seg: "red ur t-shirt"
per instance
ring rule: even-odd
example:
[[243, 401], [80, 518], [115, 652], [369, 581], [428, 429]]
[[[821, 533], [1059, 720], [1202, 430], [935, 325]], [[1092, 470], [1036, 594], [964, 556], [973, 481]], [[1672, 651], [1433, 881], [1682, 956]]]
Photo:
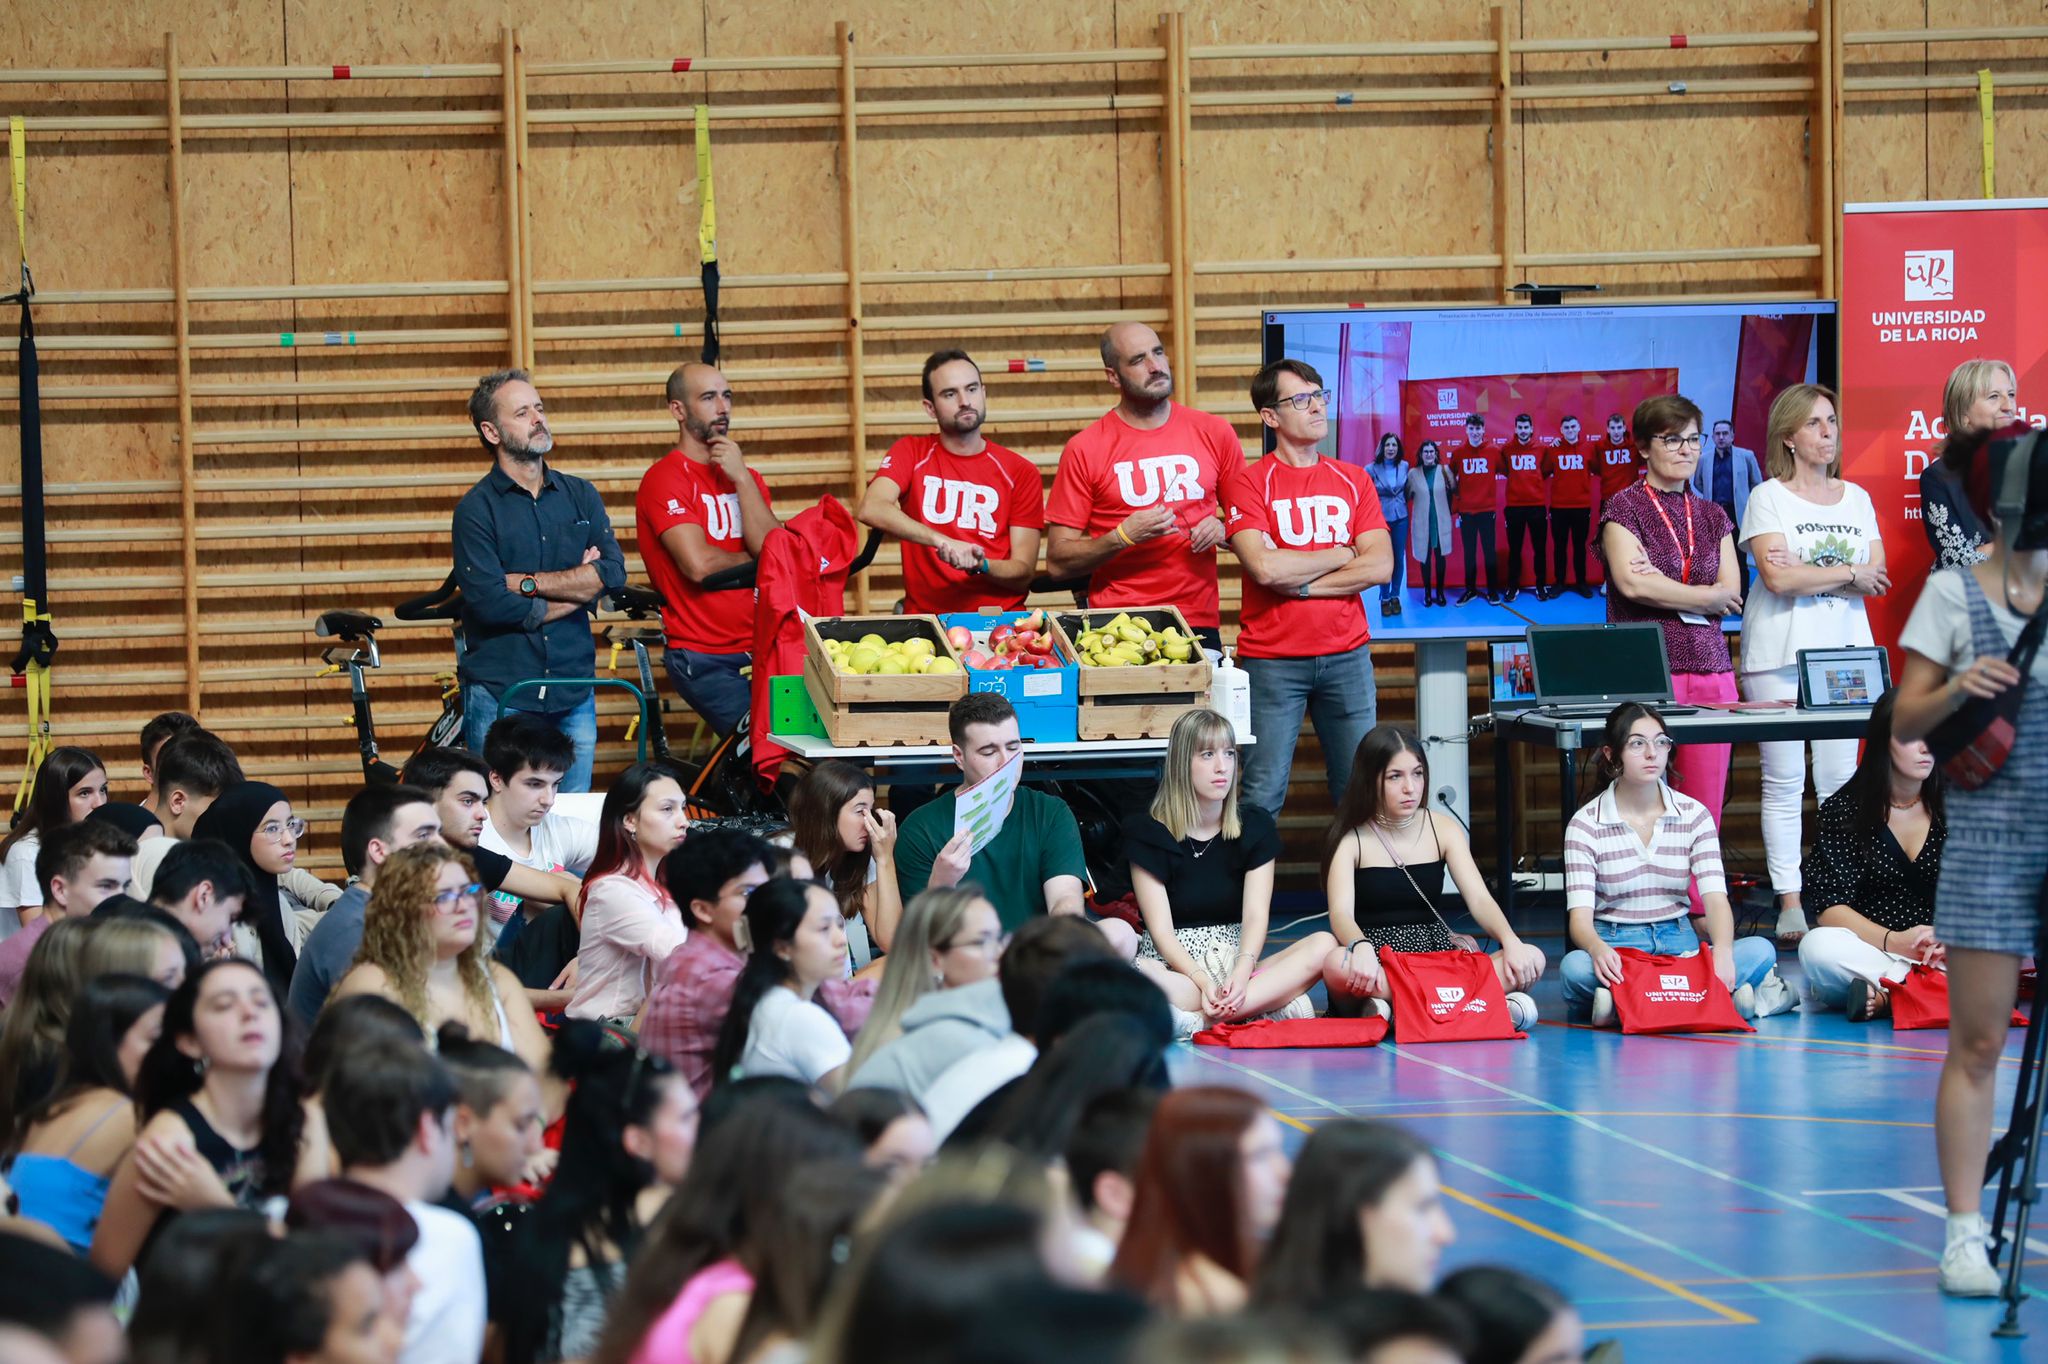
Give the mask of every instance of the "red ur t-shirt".
[[1477, 446], [1461, 441], [1444, 446], [1443, 457], [1456, 472], [1457, 482], [1454, 510], [1461, 515], [1495, 513], [1498, 505], [1498, 479], [1503, 465], [1499, 446], [1482, 440]]
[[1618, 443], [1603, 438], [1599, 446], [1600, 482], [1603, 503], [1620, 491], [1632, 485], [1640, 477], [1640, 458], [1634, 446], [1626, 441]]
[[[745, 546], [738, 495], [734, 484], [716, 465], [696, 462], [677, 448], [651, 466], [642, 478], [636, 497], [636, 522], [639, 550], [650, 579], [663, 597], [663, 627], [668, 647], [703, 653], [735, 653], [752, 651], [754, 592], [744, 590], [708, 592], [687, 576], [659, 538], [665, 531], [682, 524], [698, 524], [713, 549], [744, 552]], [[764, 501], [770, 500], [769, 488], [758, 471], [748, 469]]]
[[[934, 433], [901, 438], [888, 450], [876, 474], [901, 488], [900, 508], [906, 515], [945, 536], [981, 546], [991, 561], [1012, 557], [1012, 528], [1042, 529], [1044, 522], [1044, 483], [1037, 466], [1024, 457], [989, 441], [980, 453], [963, 457], [949, 452]], [[901, 549], [908, 611], [935, 614], [1015, 609], [1024, 601], [1024, 591], [995, 584], [984, 574], [966, 572], [946, 564], [931, 547], [905, 541]]]
[[1550, 501], [1553, 508], [1568, 509], [1588, 508], [1591, 504], [1592, 467], [1597, 457], [1598, 445], [1582, 438], [1572, 443], [1561, 437], [1543, 451], [1543, 473], [1550, 482]]
[[1070, 440], [1063, 451], [1046, 509], [1046, 520], [1099, 538], [1135, 511], [1164, 503], [1176, 513], [1177, 529], [1120, 551], [1095, 570], [1089, 588], [1090, 607], [1176, 604], [1192, 625], [1214, 627], [1220, 623], [1215, 554], [1191, 550], [1190, 533], [1200, 520], [1216, 515], [1221, 477], [1244, 463], [1244, 449], [1234, 429], [1220, 417], [1173, 403], [1166, 423], [1154, 431], [1131, 427], [1114, 408]]
[[[1314, 550], [1354, 546], [1358, 537], [1373, 529], [1387, 529], [1376, 490], [1364, 470], [1323, 457], [1312, 465], [1300, 468], [1269, 455], [1225, 477], [1224, 492], [1228, 532], [1260, 531], [1280, 550]], [[1267, 589], [1245, 574], [1237, 651], [1244, 658], [1290, 658], [1315, 657], [1356, 649], [1370, 640], [1368, 620], [1362, 596], [1301, 599]]]
[[1503, 449], [1507, 479], [1507, 506], [1542, 506], [1546, 503], [1542, 469], [1543, 447], [1533, 440], [1525, 444], [1514, 438]]

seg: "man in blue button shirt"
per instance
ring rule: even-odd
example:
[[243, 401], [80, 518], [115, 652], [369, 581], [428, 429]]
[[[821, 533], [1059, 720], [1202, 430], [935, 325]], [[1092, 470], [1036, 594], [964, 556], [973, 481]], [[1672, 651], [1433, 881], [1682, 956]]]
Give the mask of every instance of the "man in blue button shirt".
[[[481, 377], [468, 403], [472, 422], [496, 465], [456, 505], [453, 522], [453, 555], [461, 593], [461, 627], [464, 645], [458, 672], [463, 691], [465, 746], [481, 754], [485, 733], [506, 708], [533, 715], [563, 731], [574, 744], [575, 761], [560, 790], [589, 791], [596, 735], [594, 690], [574, 681], [593, 677], [596, 663], [591, 617], [597, 598], [625, 583], [625, 565], [604, 506], [592, 483], [550, 467], [545, 458], [554, 446], [542, 402], [525, 370], [509, 369]], [[541, 685], [522, 688], [506, 702], [507, 690], [529, 680]]]

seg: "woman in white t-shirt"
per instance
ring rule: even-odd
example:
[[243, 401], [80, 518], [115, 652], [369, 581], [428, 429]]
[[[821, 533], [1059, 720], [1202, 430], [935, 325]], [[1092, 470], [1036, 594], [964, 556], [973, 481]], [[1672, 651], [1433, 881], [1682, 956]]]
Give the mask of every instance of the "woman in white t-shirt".
[[739, 924], [740, 947], [750, 955], [737, 980], [712, 1058], [713, 1086], [738, 1078], [771, 1075], [791, 1077], [834, 1093], [841, 1087], [852, 1048], [835, 1017], [815, 1000], [819, 985], [843, 976], [847, 947], [844, 921], [837, 897], [821, 882], [776, 878], [752, 891]]
[[108, 800], [108, 781], [103, 762], [87, 749], [63, 745], [52, 750], [38, 766], [33, 793], [0, 846], [0, 941], [11, 936], [21, 926], [23, 910], [31, 921], [40, 910], [44, 896], [34, 868], [44, 834], [80, 821]]
[[[1823, 386], [1799, 383], [1780, 392], [1769, 411], [1765, 453], [1770, 479], [1751, 492], [1737, 538], [1759, 567], [1742, 616], [1740, 688], [1749, 701], [1792, 700], [1798, 696], [1797, 655], [1801, 649], [1871, 646], [1873, 640], [1864, 600], [1889, 590], [1885, 554], [1872, 502], [1866, 491], [1840, 477], [1840, 435], [1835, 395]], [[1801, 896], [1802, 814], [1807, 745], [1793, 740], [1759, 744], [1763, 776], [1761, 820], [1770, 878], [1778, 900], [1780, 945], [1794, 945], [1807, 929]], [[1823, 802], [1846, 782], [1856, 766], [1857, 739], [1812, 741], [1815, 796]]]

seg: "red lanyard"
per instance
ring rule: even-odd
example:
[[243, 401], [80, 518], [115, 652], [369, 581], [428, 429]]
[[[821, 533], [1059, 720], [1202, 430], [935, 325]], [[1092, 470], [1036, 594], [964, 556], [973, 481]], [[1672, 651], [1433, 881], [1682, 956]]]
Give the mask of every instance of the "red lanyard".
[[1655, 490], [1645, 487], [1650, 494], [1652, 505], [1666, 526], [1676, 547], [1681, 551], [1682, 569], [1678, 581], [1682, 584], [1689, 583], [1695, 548], [1693, 515], [1690, 496], [1681, 493], [1685, 505], [1687, 533], [1683, 545], [1679, 544], [1675, 527]]

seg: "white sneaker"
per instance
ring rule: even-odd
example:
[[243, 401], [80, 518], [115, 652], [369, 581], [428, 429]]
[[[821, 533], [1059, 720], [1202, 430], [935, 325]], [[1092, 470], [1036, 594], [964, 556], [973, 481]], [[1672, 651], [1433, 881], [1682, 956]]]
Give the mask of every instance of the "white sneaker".
[[1175, 1041], [1190, 1041], [1195, 1033], [1203, 1030], [1208, 1026], [1207, 1021], [1201, 1013], [1172, 1008]]
[[1516, 1030], [1527, 1032], [1538, 1022], [1538, 1008], [1532, 997], [1525, 992], [1510, 992], [1505, 996], [1511, 1023]]
[[1799, 1002], [1796, 994], [1783, 979], [1774, 967], [1758, 985], [1754, 992], [1755, 1017], [1762, 1018], [1798, 1010]]
[[1597, 987], [1592, 997], [1590, 1022], [1593, 1027], [1602, 1028], [1612, 1026], [1615, 1020], [1615, 1010], [1611, 990], [1606, 987]]
[[1368, 997], [1366, 1003], [1366, 1016], [1376, 1016], [1391, 1021], [1393, 1011], [1389, 1000], [1377, 997]]
[[1313, 1019], [1316, 1015], [1313, 1002], [1305, 991], [1277, 1009], [1268, 1012], [1264, 1017], [1277, 1020], [1290, 1020]]
[[1746, 983], [1739, 986], [1732, 994], [1732, 1002], [1739, 1015], [1746, 1021], [1754, 1020], [1757, 1016], [1757, 1001], [1755, 988]]
[[1988, 1236], [1980, 1234], [1951, 1238], [1939, 1265], [1938, 1281], [1941, 1291], [1951, 1296], [1984, 1298], [1998, 1296], [2001, 1290], [2001, 1277], [1989, 1261]]

